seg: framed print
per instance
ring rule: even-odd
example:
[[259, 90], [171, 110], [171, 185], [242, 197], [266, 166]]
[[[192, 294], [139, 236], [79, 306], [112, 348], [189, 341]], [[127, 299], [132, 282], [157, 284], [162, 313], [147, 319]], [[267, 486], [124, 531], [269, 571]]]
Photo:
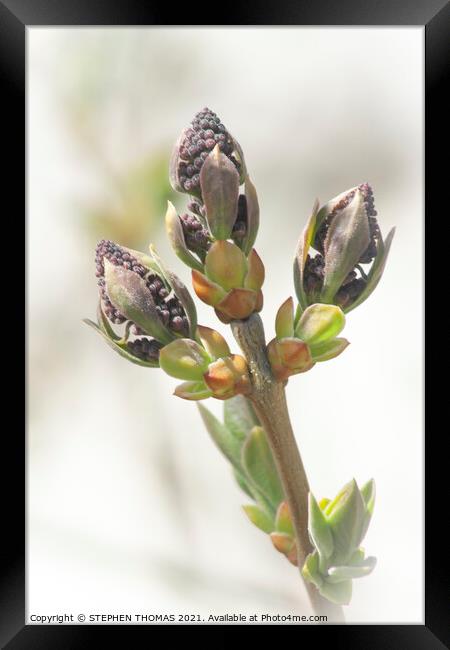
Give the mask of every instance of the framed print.
[[[441, 2], [362, 3], [266, 6], [226, 16], [232, 24], [210, 25], [189, 16], [190, 25], [170, 25], [162, 7], [130, 2], [56, 3], [1, 0], [0, 43], [8, 168], [6, 230], [19, 229], [24, 206], [25, 263], [12, 260], [9, 268], [25, 268], [26, 305], [25, 344], [26, 380], [25, 427], [8, 425], [6, 465], [9, 470], [2, 599], [2, 648], [96, 647], [111, 632], [124, 643], [156, 626], [175, 630], [290, 625], [310, 634], [331, 634], [341, 648], [443, 648], [448, 641], [442, 558], [442, 516], [432, 505], [443, 501], [443, 454], [425, 421], [425, 234], [434, 240], [445, 167], [437, 164], [443, 129], [443, 91], [448, 61], [448, 6]], [[20, 331], [21, 305], [5, 281], [9, 322]], [[14, 338], [6, 339], [14, 368], [18, 368]], [[9, 309], [11, 292], [17, 323]]]

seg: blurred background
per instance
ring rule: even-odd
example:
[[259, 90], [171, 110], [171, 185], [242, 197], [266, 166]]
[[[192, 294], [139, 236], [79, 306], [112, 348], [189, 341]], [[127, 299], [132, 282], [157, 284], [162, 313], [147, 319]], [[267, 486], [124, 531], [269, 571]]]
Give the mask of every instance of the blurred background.
[[[349, 315], [345, 332], [352, 344], [341, 357], [291, 380], [287, 390], [293, 423], [314, 494], [331, 497], [354, 476], [360, 484], [374, 476], [378, 491], [375, 513], [364, 546], [379, 562], [372, 576], [354, 582], [354, 596], [345, 613], [349, 622], [423, 622], [423, 430], [422, 426], [423, 118], [423, 28], [138, 29], [132, 28], [28, 28], [28, 474], [28, 519], [27, 604], [28, 614], [82, 613], [310, 614], [305, 592], [294, 568], [272, 548], [268, 537], [249, 524], [241, 508], [247, 498], [235, 485], [228, 465], [210, 441], [194, 405], [171, 396], [176, 382], [158, 371], [131, 365], [112, 352], [80, 319], [96, 316], [97, 288], [94, 273], [94, 249], [98, 238], [108, 238], [145, 251], [150, 241], [186, 283], [190, 276], [169, 248], [163, 226], [167, 198], [183, 209], [186, 197], [173, 194], [167, 179], [168, 159], [175, 139], [197, 110], [209, 105], [239, 140], [259, 196], [262, 220], [256, 248], [266, 264], [264, 321], [267, 337], [272, 339], [275, 310], [293, 291], [291, 272], [294, 247], [316, 196], [323, 202], [364, 180], [373, 184], [382, 233], [398, 226], [384, 278], [370, 300]], [[198, 304], [199, 320], [230, 336], [205, 305]], [[208, 405], [218, 415], [222, 404], [210, 399]]]

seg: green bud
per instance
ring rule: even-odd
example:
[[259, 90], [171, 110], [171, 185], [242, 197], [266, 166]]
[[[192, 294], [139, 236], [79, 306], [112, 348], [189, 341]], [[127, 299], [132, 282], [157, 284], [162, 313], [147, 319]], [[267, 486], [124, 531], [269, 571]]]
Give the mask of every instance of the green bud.
[[274, 529], [274, 524], [272, 520], [259, 506], [251, 504], [243, 506], [243, 509], [250, 521], [258, 528], [264, 532], [270, 534]]
[[276, 316], [275, 325], [276, 337], [279, 341], [284, 338], [290, 338], [294, 337], [294, 307], [292, 298], [290, 296], [279, 308]]
[[292, 520], [287, 502], [283, 501], [279, 506], [276, 515], [275, 525], [276, 531], [295, 537], [295, 533]]
[[211, 359], [204, 349], [195, 341], [188, 339], [178, 339], [168, 344], [161, 350], [159, 358], [160, 367], [170, 376], [180, 379], [195, 381], [202, 381], [204, 373], [208, 370], [208, 366], [211, 362]]
[[206, 257], [205, 268], [207, 278], [221, 287], [226, 291], [236, 288], [243, 287], [244, 280], [247, 272], [247, 262], [243, 253], [236, 245], [226, 241], [217, 241], [211, 247]]
[[321, 304], [314, 304], [307, 308], [303, 313], [296, 327], [296, 336], [310, 345], [318, 344], [330, 341], [340, 333], [345, 325], [345, 317], [341, 309], [335, 305]]

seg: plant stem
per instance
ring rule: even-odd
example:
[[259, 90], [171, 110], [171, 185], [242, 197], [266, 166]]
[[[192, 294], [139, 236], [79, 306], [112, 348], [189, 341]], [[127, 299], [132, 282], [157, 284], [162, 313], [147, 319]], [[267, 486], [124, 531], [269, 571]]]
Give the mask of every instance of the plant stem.
[[[309, 484], [292, 428], [287, 407], [284, 385], [273, 377], [266, 353], [266, 345], [263, 324], [258, 314], [254, 313], [246, 320], [231, 322], [232, 332], [247, 360], [249, 366], [252, 386], [252, 392], [247, 397], [251, 400], [260, 421], [266, 432], [292, 518], [295, 533], [299, 570], [303, 565], [307, 556], [313, 549], [308, 536], [308, 504]], [[342, 608], [334, 605], [320, 595], [314, 585], [304, 582], [315, 612], [326, 615], [335, 622], [344, 620]]]

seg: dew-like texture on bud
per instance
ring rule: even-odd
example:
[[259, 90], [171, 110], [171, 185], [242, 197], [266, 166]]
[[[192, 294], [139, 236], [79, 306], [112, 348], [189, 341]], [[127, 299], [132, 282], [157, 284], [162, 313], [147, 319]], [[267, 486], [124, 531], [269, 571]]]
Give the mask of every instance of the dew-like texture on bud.
[[[189, 331], [189, 323], [184, 309], [180, 301], [167, 287], [161, 277], [141, 264], [129, 251], [109, 240], [102, 240], [97, 244], [95, 261], [96, 265], [96, 275], [98, 279], [99, 291], [104, 313], [113, 324], [123, 324], [128, 319], [113, 304], [108, 296], [105, 278], [105, 268], [104, 261], [105, 257], [112, 265], [134, 272], [143, 279], [147, 288], [156, 307], [156, 311], [163, 325], [177, 335], [187, 336]], [[134, 323], [130, 332], [138, 336], [143, 331]]]
[[218, 116], [206, 107], [195, 115], [189, 127], [183, 131], [182, 135], [177, 144], [173, 154], [174, 159], [171, 166], [177, 178], [177, 189], [190, 193], [195, 194], [200, 192], [200, 172], [207, 157], [218, 143], [221, 151], [231, 160], [240, 174], [241, 164], [233, 154], [236, 144]]

